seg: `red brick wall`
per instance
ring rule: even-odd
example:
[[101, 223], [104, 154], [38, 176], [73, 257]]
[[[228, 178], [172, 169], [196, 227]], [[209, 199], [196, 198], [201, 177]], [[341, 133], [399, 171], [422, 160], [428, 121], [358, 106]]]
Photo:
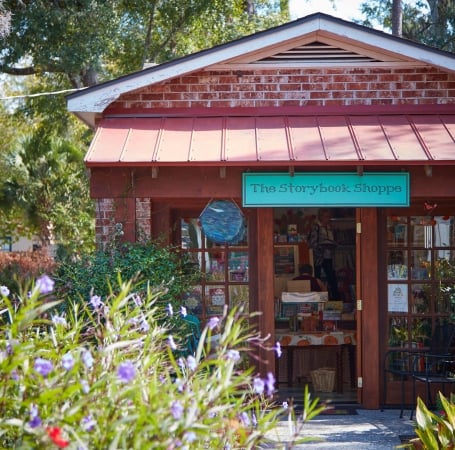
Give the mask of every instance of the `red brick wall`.
[[[116, 199], [112, 198], [105, 198], [101, 199], [96, 199], [95, 217], [96, 221], [95, 229], [96, 237], [96, 241], [99, 246], [103, 246], [108, 243], [115, 233], [115, 227], [116, 221], [115, 217], [117, 208], [116, 203]], [[151, 202], [150, 198], [135, 198], [135, 207], [136, 211], [135, 215], [136, 219], [135, 225], [137, 241], [148, 241], [151, 237], [150, 219], [151, 215]], [[126, 224], [121, 224], [123, 228]]]
[[146, 241], [150, 240], [151, 236], [151, 198], [136, 198], [136, 231], [138, 241]]
[[432, 68], [327, 68], [325, 69], [284, 69], [261, 71], [217, 72], [201, 72], [179, 77], [164, 83], [148, 87], [122, 96], [111, 107], [118, 108], [178, 108], [201, 107], [263, 107], [296, 106], [377, 105], [422, 104], [455, 103], [455, 75]]
[[96, 241], [97, 245], [101, 247], [105, 245], [113, 234], [115, 223], [114, 217], [115, 215], [115, 199], [105, 198], [103, 199], [96, 199], [95, 210], [95, 218], [96, 222], [95, 227]]

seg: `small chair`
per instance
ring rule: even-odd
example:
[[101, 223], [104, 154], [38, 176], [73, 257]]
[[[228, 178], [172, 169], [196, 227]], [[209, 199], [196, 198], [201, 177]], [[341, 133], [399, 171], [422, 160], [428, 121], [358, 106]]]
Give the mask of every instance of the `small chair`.
[[[428, 350], [412, 349], [398, 349], [390, 350], [385, 354], [383, 374], [384, 375], [382, 411], [386, 403], [387, 389], [387, 374], [392, 374], [400, 378], [401, 384], [401, 405], [400, 418], [402, 418], [405, 406], [405, 382], [412, 379], [413, 385], [413, 399], [416, 400], [416, 381], [426, 382], [427, 386], [427, 401], [431, 401], [431, 390], [430, 385], [438, 382], [442, 384], [447, 384], [454, 381], [450, 381], [446, 369], [442, 370], [441, 363], [446, 360], [448, 364], [451, 360], [450, 351], [455, 335], [455, 328], [453, 324], [445, 323], [437, 325], [432, 336]], [[435, 371], [438, 366], [438, 361], [440, 373], [438, 377]], [[412, 419], [414, 409], [412, 409], [410, 417]]]
[[425, 354], [423, 358], [424, 371], [416, 371], [413, 375], [414, 384], [413, 388], [415, 398], [415, 382], [421, 382], [426, 384], [426, 405], [430, 408], [436, 406], [432, 399], [431, 388], [432, 385], [441, 385], [443, 394], [445, 395], [445, 386], [448, 384], [455, 384], [455, 355], [441, 355]]
[[199, 318], [191, 314], [187, 314], [184, 318], [184, 321], [188, 324], [190, 331], [187, 342], [186, 354], [195, 356], [201, 335], [200, 322]]

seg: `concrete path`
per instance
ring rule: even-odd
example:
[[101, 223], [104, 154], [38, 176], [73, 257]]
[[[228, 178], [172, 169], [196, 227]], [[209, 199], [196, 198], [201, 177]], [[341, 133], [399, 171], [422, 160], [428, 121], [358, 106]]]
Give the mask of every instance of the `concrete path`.
[[288, 450], [292, 449], [299, 450], [314, 449], [323, 450], [338, 449], [361, 450], [390, 450], [401, 444], [399, 435], [414, 435], [414, 422], [409, 419], [409, 412], [406, 410], [407, 417], [399, 418], [399, 410], [391, 409], [383, 411], [358, 409], [356, 415], [333, 416], [329, 415], [319, 416], [302, 426], [299, 436], [317, 438], [321, 440], [286, 447], [285, 443], [289, 443], [291, 433], [288, 421], [280, 421], [277, 427], [267, 436], [271, 443], [261, 448], [265, 449]]

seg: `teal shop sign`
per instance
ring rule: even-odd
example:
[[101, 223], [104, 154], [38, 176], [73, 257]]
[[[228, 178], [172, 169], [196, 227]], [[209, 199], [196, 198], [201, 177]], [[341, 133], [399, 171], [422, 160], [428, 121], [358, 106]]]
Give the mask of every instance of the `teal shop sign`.
[[244, 173], [242, 186], [243, 206], [248, 207], [313, 206], [376, 207], [388, 207], [409, 206], [410, 193], [409, 188], [409, 173], [364, 173], [360, 175], [356, 173], [341, 173], [325, 172], [323, 173], [296, 173], [292, 176], [287, 173]]

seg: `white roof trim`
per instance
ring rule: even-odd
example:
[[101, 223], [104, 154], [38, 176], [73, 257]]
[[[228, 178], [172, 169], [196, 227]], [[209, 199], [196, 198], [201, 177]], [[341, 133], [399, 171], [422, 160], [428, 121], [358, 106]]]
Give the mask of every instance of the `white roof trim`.
[[87, 123], [94, 125], [94, 120], [97, 113], [101, 113], [122, 94], [142, 88], [146, 86], [164, 81], [212, 66], [218, 66], [229, 61], [287, 41], [291, 41], [314, 32], [323, 31], [332, 36], [350, 41], [357, 41], [358, 45], [372, 47], [402, 56], [405, 61], [410, 59], [442, 68], [446, 70], [455, 71], [455, 56], [399, 38], [320, 13], [283, 25], [207, 50], [143, 70], [115, 80], [95, 86], [68, 96], [68, 110], [74, 113]]

